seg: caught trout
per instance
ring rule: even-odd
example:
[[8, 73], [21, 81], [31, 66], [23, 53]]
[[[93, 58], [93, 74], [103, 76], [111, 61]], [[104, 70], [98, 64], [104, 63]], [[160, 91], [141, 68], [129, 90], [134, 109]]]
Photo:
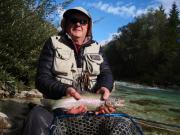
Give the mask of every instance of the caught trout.
[[48, 99], [41, 99], [41, 104], [52, 109], [53, 110], [59, 108], [64, 109], [62, 110], [67, 110], [73, 107], [77, 107], [81, 105], [85, 105], [89, 111], [92, 111], [103, 105], [107, 105], [115, 107], [115, 108], [124, 106], [124, 100], [122, 100], [115, 98], [111, 98], [111, 97], [107, 100], [101, 100], [101, 96], [100, 94], [86, 93], [85, 94], [81, 94], [81, 99], [77, 100], [73, 97], [69, 96], [66, 96], [58, 100]]

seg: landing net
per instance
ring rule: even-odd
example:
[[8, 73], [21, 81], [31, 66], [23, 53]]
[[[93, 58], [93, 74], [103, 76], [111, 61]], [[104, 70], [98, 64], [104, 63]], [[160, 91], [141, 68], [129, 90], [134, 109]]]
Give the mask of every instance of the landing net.
[[54, 120], [53, 124], [51, 127], [51, 135], [143, 135], [141, 128], [136, 124], [134, 120], [133, 120], [129, 117], [127, 117], [127, 115], [110, 114], [107, 114], [103, 115], [66, 115], [56, 116]]

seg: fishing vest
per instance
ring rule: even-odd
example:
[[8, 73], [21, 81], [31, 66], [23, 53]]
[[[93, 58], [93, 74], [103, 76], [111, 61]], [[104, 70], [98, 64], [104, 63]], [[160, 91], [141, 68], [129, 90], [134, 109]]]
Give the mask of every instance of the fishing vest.
[[82, 68], [77, 68], [77, 66], [75, 58], [74, 50], [65, 44], [59, 41], [60, 37], [61, 36], [53, 36], [52, 38], [51, 36], [53, 46], [55, 51], [55, 53], [53, 65], [53, 71], [56, 75], [57, 80], [61, 81], [62, 83], [71, 85], [77, 89], [82, 91], [85, 90], [90, 90], [94, 87], [96, 83], [97, 77], [100, 73], [100, 66], [103, 61], [103, 57], [99, 54], [100, 46], [95, 43], [93, 43], [89, 46], [85, 47], [83, 55], [83, 64]]

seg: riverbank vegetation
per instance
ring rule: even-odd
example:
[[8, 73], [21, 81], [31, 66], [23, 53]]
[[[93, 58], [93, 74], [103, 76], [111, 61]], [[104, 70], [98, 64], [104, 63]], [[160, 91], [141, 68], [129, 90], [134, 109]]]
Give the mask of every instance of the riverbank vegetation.
[[180, 16], [179, 11], [175, 3], [174, 3], [169, 13], [170, 14], [166, 14], [162, 6], [155, 10], [151, 9], [145, 14], [141, 15], [134, 19], [134, 21], [118, 29], [119, 35], [114, 36], [114, 39], [110, 42], [104, 47], [106, 53], [113, 72], [113, 74], [116, 80], [132, 81], [134, 82], [143, 83], [151, 85], [168, 87], [171, 86], [180, 86], [180, 20]]
[[6, 0], [0, 2], [0, 61], [0, 85], [1, 87], [6, 85], [18, 87], [26, 86], [29, 87], [34, 87], [34, 81], [36, 70], [36, 66], [39, 55], [43, 45], [46, 39], [52, 35], [57, 34], [57, 27], [53, 24], [51, 19], [55, 19], [53, 17], [57, 11], [58, 6], [65, 7], [73, 0], [68, 0], [60, 1], [63, 3], [58, 3], [52, 0]]

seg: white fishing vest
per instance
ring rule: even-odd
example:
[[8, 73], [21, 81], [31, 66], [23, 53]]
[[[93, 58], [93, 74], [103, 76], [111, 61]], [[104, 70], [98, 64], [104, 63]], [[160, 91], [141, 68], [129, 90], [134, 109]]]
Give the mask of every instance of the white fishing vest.
[[84, 90], [91, 90], [95, 84], [96, 83], [97, 75], [101, 74], [100, 73], [100, 65], [103, 61], [103, 59], [101, 55], [99, 54], [100, 46], [95, 43], [94, 43], [87, 47], [85, 47], [83, 57], [83, 64], [82, 68], [77, 68], [77, 66], [75, 58], [74, 50], [59, 41], [60, 37], [61, 36], [54, 36], [52, 37], [51, 37], [53, 45], [55, 52], [53, 67], [53, 72], [57, 75], [56, 78], [63, 83], [67, 84], [72, 85], [77, 89]]

